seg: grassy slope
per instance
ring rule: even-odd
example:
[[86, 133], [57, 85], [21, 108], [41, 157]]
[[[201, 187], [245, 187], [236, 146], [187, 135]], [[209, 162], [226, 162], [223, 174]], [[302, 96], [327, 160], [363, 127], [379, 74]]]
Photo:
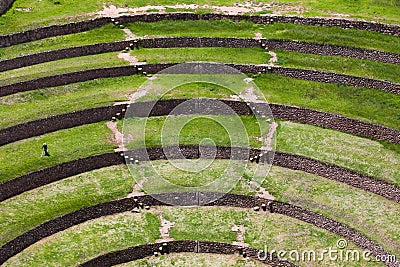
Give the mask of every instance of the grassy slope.
[[[326, 27], [279, 23], [264, 25], [258, 25], [247, 21], [238, 22], [228, 21], [163, 21], [152, 23], [146, 23], [140, 22], [128, 24], [127, 27], [133, 31], [137, 36], [146, 37], [171, 36], [192, 36], [215, 37], [232, 37], [253, 38], [256, 33], [261, 33], [264, 38], [306, 41], [316, 43], [328, 44], [371, 49], [399, 53], [399, 38], [392, 36], [373, 32], [354, 30], [352, 29], [346, 30], [335, 27]], [[85, 32], [61, 36], [53, 37], [27, 43], [16, 45], [10, 47], [0, 48], [0, 59], [12, 58], [23, 55], [68, 47], [115, 41], [124, 39], [125, 35], [121, 29], [110, 24], [102, 27]]]
[[123, 77], [100, 79], [57, 87], [41, 89], [17, 94], [1, 98], [0, 103], [0, 126], [2, 128], [24, 122], [41, 118], [47, 116], [66, 113], [72, 111], [109, 105], [118, 101], [127, 101], [130, 94], [133, 94], [136, 90], [146, 79], [141, 76], [136, 75]]
[[296, 80], [269, 74], [256, 76], [255, 82], [262, 91], [269, 102], [296, 105], [312, 109], [342, 114], [342, 115], [374, 123], [383, 124], [390, 127], [398, 129], [400, 124], [399, 109], [400, 105], [400, 97], [390, 94], [371, 89], [328, 84]]
[[400, 186], [400, 170], [399, 166], [400, 155], [400, 151], [395, 149], [380, 142], [357, 137], [349, 134], [337, 132], [317, 127], [289, 122], [281, 122], [277, 137], [277, 150], [303, 155], [321, 160], [321, 161], [333, 163], [376, 177]]
[[[287, 152], [304, 155], [350, 168], [399, 185], [400, 170], [398, 168], [400, 146], [393, 144], [389, 145], [339, 132], [308, 125], [304, 125], [288, 122], [282, 122], [278, 134], [277, 148]], [[103, 122], [92, 124], [59, 131], [16, 142], [0, 147], [1, 182], [8, 180], [28, 172], [51, 166], [82, 157], [103, 153], [112, 150], [115, 146], [111, 144], [112, 137], [110, 131]], [[211, 120], [207, 119], [199, 119], [186, 125], [180, 135], [180, 142], [186, 144], [199, 144], [202, 139], [208, 137], [213, 138], [216, 144], [230, 146], [231, 142], [227, 133], [223, 128]], [[146, 145], [161, 145], [160, 135], [162, 124], [165, 118], [151, 118], [147, 121], [146, 132]], [[257, 126], [251, 117], [241, 117], [249, 135], [250, 144], [256, 147], [260, 145], [256, 138], [259, 132]], [[40, 158], [42, 142], [48, 142], [51, 157]], [[140, 146], [141, 140], [132, 140], [132, 146]], [[331, 153], [333, 148], [337, 151], [337, 155]], [[238, 142], [244, 141], [237, 138]]]
[[295, 52], [277, 51], [278, 60], [277, 65], [286, 67], [308, 69], [318, 70], [362, 77], [390, 81], [396, 83], [400, 83], [400, 79], [398, 73], [400, 73], [400, 65], [397, 65], [377, 62], [369, 60], [364, 60], [335, 56], [319, 56], [311, 54], [304, 54]]
[[[202, 240], [212, 241], [229, 242], [236, 240], [236, 233], [231, 230], [234, 225], [242, 225], [246, 226], [245, 241], [252, 247], [264, 250], [266, 245], [270, 250], [275, 249], [282, 249], [286, 250], [297, 249], [301, 250], [308, 249], [322, 248], [334, 246], [338, 237], [325, 231], [285, 216], [267, 213], [266, 215], [261, 214], [251, 211], [236, 211], [236, 209], [199, 208], [189, 209], [179, 209], [174, 208], [165, 208], [164, 218], [175, 223], [175, 225], [170, 231], [171, 236], [180, 239], [190, 237]], [[310, 266], [317, 266], [326, 265], [323, 262], [309, 262]], [[346, 266], [358, 266], [350, 263]]]
[[[181, 235], [186, 236], [190, 234], [186, 232], [184, 232], [188, 229], [193, 229], [192, 225], [193, 226], [198, 226], [197, 221], [202, 219], [204, 218], [203, 214], [204, 214], [202, 211], [200, 215], [196, 214], [191, 216], [189, 216], [188, 221], [191, 221], [187, 224], [192, 224], [188, 227], [180, 227], [180, 229], [175, 233], [179, 236]], [[298, 125], [296, 125], [286, 134], [289, 134], [285, 137], [284, 135], [283, 139], [286, 141], [288, 139], [284, 139], [288, 136], [297, 140], [300, 139], [304, 138], [306, 140], [310, 137], [306, 135], [302, 135], [304, 134], [302, 127], [295, 127]], [[308, 134], [314, 135], [313, 139], [320, 141], [319, 145], [324, 144], [325, 146], [325, 142], [329, 143], [332, 142], [332, 144], [328, 147], [331, 148], [336, 148], [334, 145], [336, 141], [334, 141], [329, 138], [333, 137], [329, 135], [321, 137], [321, 135], [317, 134], [316, 135], [317, 131], [312, 130], [308, 131], [311, 132]], [[326, 191], [329, 186], [327, 186], [324, 182], [324, 185], [322, 185], [318, 188], [313, 188], [315, 189], [310, 192], [311, 195], [311, 193], [315, 194], [313, 198], [318, 198], [317, 202], [322, 201], [321, 199], [322, 197], [320, 193]], [[370, 154], [367, 155], [374, 155], [372, 154], [377, 152], [375, 151], [380, 151], [381, 153], [381, 146], [379, 146], [377, 142], [373, 143], [363, 144], [361, 145], [362, 149], [360, 150], [364, 151], [365, 147], [372, 147]], [[323, 207], [320, 205], [316, 207], [316, 208], [322, 212], [326, 212], [327, 210], [331, 211], [335, 209], [335, 204], [336, 206], [337, 202], [332, 201], [332, 208]], [[311, 191], [309, 190], [309, 186], [306, 182], [299, 188], [299, 192], [298, 192], [294, 194], [299, 194], [304, 192], [302, 191]], [[258, 240], [259, 236], [259, 233], [255, 231], [250, 231], [252, 236], [249, 239], [257, 237]], [[50, 253], [46, 255], [51, 255], [55, 254], [52, 252], [59, 250], [61, 246], [57, 247], [56, 245], [56, 249], [51, 250], [51, 248], [49, 249]], [[390, 230], [395, 232], [389, 232], [389, 229], [388, 231], [390, 236], [388, 237], [396, 237], [396, 230]], [[75, 256], [65, 259], [65, 261], [68, 261], [72, 259], [76, 260], [78, 257], [77, 255], [82, 256], [76, 253]], [[396, 209], [395, 208], [391, 207], [386, 207], [385, 210], [391, 213], [394, 213], [392, 211]], [[200, 226], [200, 228], [199, 232], [196, 232], [192, 234], [195, 236], [199, 234], [205, 234], [200, 231], [202, 230], [204, 226]], [[345, 158], [341, 157], [340, 159], [336, 159], [336, 158], [333, 160], [339, 160], [339, 161], [343, 160], [344, 164], [346, 164], [347, 158]], [[298, 201], [298, 203], [302, 203], [300, 202], [305, 199], [303, 198], [299, 198], [299, 200], [291, 200], [295, 203]], [[73, 236], [70, 240], [71, 243], [78, 239], [75, 238], [81, 239], [77, 236], [76, 235], [74, 240]], [[332, 183], [332, 185], [330, 186], [330, 190], [334, 190], [334, 187], [336, 187], [336, 183]], [[307, 202], [306, 205], [314, 206], [314, 207], [319, 204], [311, 203]], [[316, 146], [311, 149], [314, 154], [316, 148], [320, 149], [320, 147]], [[347, 7], [344, 9], [337, 9], [340, 10], [352, 10], [352, 8], [351, 7]], [[370, 196], [366, 196], [362, 195], [357, 198], [364, 199]], [[294, 184], [298, 185], [302, 181], [298, 181], [301, 179], [295, 181]], [[257, 241], [261, 248], [262, 248], [261, 244], [263, 240], [259, 240]], [[323, 5], [328, 6], [332, 4], [332, 3], [328, 2], [330, 3], [322, 3]], [[393, 164], [393, 158], [389, 158], [388, 161], [392, 164]], [[347, 196], [344, 194], [348, 192], [344, 190], [343, 190], [342, 194], [343, 193], [342, 197], [343, 197]], [[272, 222], [268, 221], [267, 226], [271, 227], [271, 223]], [[40, 266], [40, 264], [42, 264], [47, 263], [48, 258], [45, 262], [40, 263], [40, 261], [38, 261]], [[384, 173], [384, 175], [393, 175], [393, 173]], [[386, 234], [381, 232], [380, 234], [383, 234], [382, 238], [384, 239]], [[359, 147], [357, 147], [355, 152], [360, 152]], [[374, 12], [379, 12], [382, 10], [377, 9], [376, 8]], [[298, 148], [296, 143], [295, 142], [292, 146]], [[327, 155], [322, 155], [324, 154], [322, 151], [321, 157], [325, 157]], [[396, 172], [394, 176], [398, 177], [397, 169]], [[346, 201], [352, 201], [355, 199], [351, 198]], [[317, 12], [313, 11], [315, 13], [310, 13], [310, 15], [314, 14], [318, 14]], [[289, 150], [294, 148], [290, 148], [286, 147], [284, 148]], [[301, 151], [303, 152], [301, 153], [308, 153], [307, 149], [305, 149], [306, 152]], [[364, 201], [359, 200], [359, 203], [364, 203]], [[277, 189], [283, 187], [282, 183], [279, 188], [278, 186]], [[281, 243], [282, 240], [278, 240], [278, 243], [282, 244]], [[101, 250], [97, 248], [96, 249], [98, 249], [95, 251], [99, 252]], [[212, 216], [216, 214], [214, 212], [211, 216], [212, 219], [213, 217]], [[334, 216], [336, 216], [340, 217], [340, 213]], [[357, 7], [360, 8], [365, 11], [365, 8]], [[297, 135], [293, 136], [293, 131]], [[94, 233], [93, 232], [89, 234], [93, 236]], [[300, 232], [300, 236], [305, 234]], [[307, 241], [309, 241], [309, 237], [307, 235]], [[288, 127], [287, 123], [283, 126]], [[361, 159], [356, 159], [355, 161], [359, 161]], [[341, 148], [337, 148], [338, 149], [343, 149], [343, 147], [339, 147]], [[373, 207], [379, 210], [378, 206], [377, 207]], [[356, 142], [355, 138], [352, 142]], [[310, 185], [315, 185], [314, 182]], [[288, 189], [289, 191], [294, 190], [292, 189]], [[294, 242], [292, 241], [288, 241], [289, 243]], [[289, 146], [291, 145], [289, 144], [284, 144]], [[314, 92], [310, 93], [314, 95]], [[287, 185], [287, 182], [283, 184]], [[227, 216], [233, 216], [228, 214]], [[348, 215], [347, 215], [343, 217], [348, 217]], [[262, 229], [264, 229], [265, 225], [264, 225]], [[261, 227], [259, 227], [259, 230], [261, 230]], [[283, 230], [287, 232], [287, 229]], [[321, 236], [317, 237], [321, 239]], [[371, 200], [368, 200], [368, 204], [369, 202]], [[319, 234], [315, 233], [313, 233], [317, 235]], [[362, 158], [363, 161], [365, 159], [363, 158]], [[340, 192], [337, 194], [340, 195]], [[397, 213], [395, 212], [394, 212], [395, 215]], [[375, 220], [370, 220], [374, 221], [375, 224]], [[397, 163], [396, 159], [394, 159]], [[171, 213], [175, 213], [174, 211]], [[333, 243], [331, 245], [335, 243], [333, 241]], [[320, 5], [321, 7], [321, 4], [317, 4]], [[300, 229], [304, 230], [303, 228]], [[348, 155], [348, 153], [345, 154]], [[362, 165], [363, 164], [359, 165], [362, 166]], [[368, 229], [368, 227], [365, 228]], [[281, 238], [281, 236], [278, 237]], [[269, 238], [268, 241], [270, 241]], [[265, 243], [267, 243], [266, 240]], [[289, 125], [292, 126], [294, 125]], [[284, 195], [283, 198], [285, 197]], [[97, 232], [98, 228], [96, 231]], [[64, 250], [66, 249], [65, 247]]]
[[[321, 56], [283, 51], [277, 51], [278, 62], [276, 64], [280, 66], [287, 67], [319, 70], [363, 77], [376, 79], [387, 80], [397, 83], [400, 83], [398, 75], [400, 71], [400, 66], [392, 64], [335, 56]], [[144, 49], [134, 50], [131, 54], [137, 57], [139, 61], [144, 61], [148, 63], [162, 63], [179, 62], [202, 61], [213, 61], [225, 63], [264, 64], [268, 63], [270, 55], [260, 48], [235, 49], [229, 48], [157, 48], [152, 49]]]
[[259, 48], [171, 48], [163, 49], [156, 48], [152, 49], [144, 49], [134, 50], [131, 54], [137, 57], [139, 61], [144, 61], [148, 63], [159, 63], [182, 62], [200, 61], [228, 63], [255, 64], [267, 64], [271, 56], [265, 53], [263, 49]]

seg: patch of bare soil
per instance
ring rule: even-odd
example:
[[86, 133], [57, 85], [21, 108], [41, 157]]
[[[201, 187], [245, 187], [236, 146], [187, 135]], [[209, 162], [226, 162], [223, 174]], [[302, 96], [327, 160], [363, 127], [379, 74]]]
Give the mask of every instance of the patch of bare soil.
[[232, 231], [237, 232], [237, 241], [234, 241], [233, 244], [234, 245], [245, 247], [246, 247], [250, 246], [248, 244], [244, 242], [244, 237], [246, 229], [247, 228], [243, 225], [234, 225], [231, 229]]

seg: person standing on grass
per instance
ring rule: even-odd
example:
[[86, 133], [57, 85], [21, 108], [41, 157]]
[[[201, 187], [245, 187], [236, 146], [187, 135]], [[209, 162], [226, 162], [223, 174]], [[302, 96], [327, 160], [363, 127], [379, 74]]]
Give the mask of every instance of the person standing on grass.
[[48, 147], [46, 143], [43, 143], [42, 148], [43, 152], [42, 156], [50, 156], [50, 154], [48, 152]]

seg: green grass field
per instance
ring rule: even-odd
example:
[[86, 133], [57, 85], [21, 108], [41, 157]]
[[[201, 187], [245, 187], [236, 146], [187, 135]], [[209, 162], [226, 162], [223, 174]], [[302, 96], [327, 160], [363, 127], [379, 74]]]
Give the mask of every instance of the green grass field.
[[[302, 106], [308, 108], [334, 113], [369, 122], [380, 124], [399, 129], [400, 121], [400, 96], [395, 95], [371, 89], [305, 81], [270, 74], [256, 75], [254, 82], [264, 94], [267, 102]], [[109, 105], [115, 102], [128, 100], [130, 95], [147, 80], [141, 76], [123, 77], [99, 79], [90, 81], [20, 93], [0, 98], [0, 129], [21, 123], [38, 119], [44, 116], [56, 115], [87, 108]], [[207, 97], [229, 98], [232, 93], [209, 85], [202, 85], [198, 88], [189, 85], [175, 89], [164, 98], [172, 98]]]
[[[231, 228], [235, 225], [245, 225], [248, 229], [245, 235], [245, 240], [251, 246], [261, 249], [267, 244], [270, 248], [281, 249], [315, 249], [323, 247], [334, 246], [339, 237], [310, 225], [291, 218], [275, 214], [261, 214], [250, 211], [234, 209], [202, 208], [158, 208], [152, 209], [148, 212], [138, 213], [129, 212], [102, 218], [82, 224], [55, 235], [38, 244], [32, 246], [8, 261], [4, 266], [41, 266], [41, 264], [56, 264], [61, 263], [65, 266], [74, 266], [96, 256], [112, 250], [121, 249], [147, 242], [154, 242], [159, 236], [157, 229], [160, 223], [157, 217], [161, 216], [168, 220], [175, 222], [175, 226], [170, 230], [170, 236], [177, 240], [184, 239], [195, 239], [207, 241], [231, 242], [237, 239], [236, 234]], [[377, 266], [372, 263], [365, 262], [365, 266]], [[280, 232], [288, 233], [288, 235], [275, 235]], [[289, 235], [290, 233], [297, 234], [296, 239]], [[357, 247], [350, 243], [349, 249]], [[347, 266], [358, 266], [352, 262]]]
[[[351, 29], [346, 30], [335, 27], [325, 27], [278, 23], [266, 25], [259, 25], [249, 22], [244, 21], [236, 23], [228, 20], [226, 21], [163, 21], [152, 23], [137, 22], [126, 25], [136, 36], [147, 38], [165, 36], [217, 37], [229, 37], [254, 38], [256, 33], [260, 33], [265, 38], [303, 41], [324, 44], [328, 44], [363, 48], [398, 53], [399, 41], [397, 37], [373, 32], [353, 30]], [[11, 46], [11, 47], [0, 48], [0, 59], [5, 59], [35, 53], [69, 47], [122, 40], [126, 37], [124, 32], [119, 28], [110, 24], [102, 27], [85, 32], [48, 38], [41, 40]]]
[[[396, 204], [376, 195], [314, 175], [273, 166], [263, 185], [277, 200], [294, 204], [320, 213], [352, 226], [390, 250], [394, 252], [400, 252], [400, 247], [395, 245], [400, 239], [395, 222], [398, 208]], [[1, 227], [1, 244], [43, 222], [77, 209], [125, 196], [132, 192], [135, 181], [141, 177], [131, 177], [126, 166], [114, 166], [78, 175], [22, 194], [0, 203], [0, 210], [3, 215], [0, 223]], [[161, 161], [152, 163], [156, 169], [172, 182], [178, 184], [186, 183], [191, 180], [191, 185], [198, 185], [203, 184], [205, 180], [214, 180], [221, 174], [220, 170], [225, 169], [229, 161], [217, 159], [214, 163], [214, 168], [205, 170], [202, 176], [174, 169], [169, 162]], [[248, 182], [254, 170], [255, 165], [250, 164], [239, 184], [233, 189], [232, 193], [251, 194]], [[358, 214], [354, 213], [353, 208], [355, 204], [358, 208]], [[379, 236], [372, 235], [376, 232], [380, 232]], [[26, 210], [30, 210], [30, 214], [26, 214]]]
[[[97, 0], [93, 0], [85, 1], [84, 6], [80, 1], [73, 0], [60, 2], [56, 1], [47, 1], [33, 2], [26, 0], [17, 0], [8, 12], [0, 18], [0, 33], [6, 33], [19, 31], [44, 25], [62, 23], [90, 18], [96, 16], [94, 13], [103, 9], [104, 2]], [[306, 16], [330, 16], [335, 13], [347, 14], [351, 17], [361, 19], [375, 20], [392, 23], [397, 23], [400, 21], [399, 8], [399, 2], [392, 0], [362, 0], [350, 3], [343, 0], [333, 0], [321, 2], [317, 2], [310, 0], [305, 1], [291, 0], [282, 0], [272, 7], [272, 11], [278, 11], [287, 14], [298, 14]], [[215, 1], [178, 1], [164, 0], [162, 1], [157, 1], [157, 5], [173, 5], [183, 3], [187, 4], [194, 3], [201, 5], [205, 4], [209, 5], [230, 6], [236, 2], [231, 0]], [[142, 1], [120, 0], [111, 1], [115, 6], [126, 7], [144, 6], [154, 4], [154, 2]], [[304, 10], [297, 12], [295, 9], [300, 6], [304, 6]], [[207, 9], [198, 12], [210, 12]], [[261, 1], [265, 3], [270, 3], [270, 1]]]
[[[277, 138], [276, 149], [285, 152], [302, 155], [317, 159], [349, 168], [357, 171], [400, 186], [400, 169], [397, 167], [400, 160], [399, 145], [394, 145], [395, 149], [391, 147], [385, 147], [382, 143], [375, 141], [328, 129], [322, 129], [319, 127], [289, 122], [279, 122], [280, 126], [277, 131]], [[180, 144], [198, 144], [205, 138], [212, 138], [216, 145], [231, 146], [231, 143], [241, 139], [240, 135], [237, 136], [229, 132], [211, 118], [209, 119], [204, 118], [191, 121], [185, 125], [183, 129], [179, 131], [179, 140]], [[153, 146], [170, 145], [169, 140], [170, 140], [169, 131], [162, 134], [162, 128], [165, 121], [165, 117], [149, 118], [146, 122], [146, 146]], [[240, 117], [249, 137], [249, 144], [253, 147], [260, 147], [261, 143], [256, 138], [260, 133], [256, 121], [253, 117]], [[135, 136], [135, 125], [140, 126], [143, 119], [136, 119], [128, 122], [122, 128], [122, 120], [120, 124], [120, 131]], [[143, 140], [137, 137], [126, 144], [126, 148], [143, 147]], [[173, 125], [179, 125], [184, 118], [176, 117], [178, 118], [169, 118], [168, 124]], [[218, 119], [226, 122], [226, 127], [229, 127], [231, 119], [227, 118]], [[246, 141], [242, 140], [244, 146]], [[174, 137], [172, 132], [170, 137]], [[161, 134], [164, 141], [162, 143]]]
[[177, 264], [181, 264], [187, 266], [204, 266], [239, 267], [246, 266], [251, 267], [260, 266], [269, 266], [257, 261], [237, 255], [222, 255], [190, 253], [181, 253], [177, 254], [172, 254], [156, 256], [150, 257], [142, 260], [138, 260], [127, 263], [116, 265], [118, 267], [146, 266], [173, 266]]
[[[0, 147], [1, 167], [0, 183], [10, 179], [30, 172], [52, 166], [72, 160], [111, 151], [116, 146], [112, 144], [113, 138], [111, 132], [104, 123], [96, 123], [59, 131], [9, 144]], [[45, 141], [49, 146], [50, 157], [41, 157], [41, 146]]]
[[14, 83], [24, 81], [55, 75], [83, 70], [128, 65], [130, 63], [118, 57], [118, 52], [110, 52], [112, 53], [107, 53], [74, 58], [64, 59], [44, 63], [17, 69], [6, 71], [0, 73], [0, 86]]
[[[167, 234], [175, 240], [192, 239], [230, 243], [243, 241], [254, 249], [297, 250], [320, 250], [336, 247], [339, 236], [307, 223], [277, 214], [227, 207], [152, 207], [149, 209], [106, 216], [77, 225], [41, 240], [7, 261], [3, 266], [75, 266], [100, 255], [132, 246], [155, 242], [161, 238], [160, 228], [164, 220], [174, 223]], [[178, 169], [183, 160], [163, 161], [140, 162], [137, 169], [123, 165], [112, 166], [80, 174], [19, 194], [0, 203], [0, 246], [47, 221], [83, 208], [144, 192], [150, 188], [158, 192], [170, 189], [155, 179], [153, 169], [169, 182], [186, 187], [201, 186], [218, 179], [229, 164], [229, 160], [214, 160], [207, 169], [196, 173]], [[399, 204], [378, 195], [321, 177], [304, 172], [273, 166], [256, 192], [250, 182], [258, 165], [247, 162], [247, 166], [234, 169], [229, 175], [237, 177], [237, 183], [232, 185], [231, 193], [257, 196], [263, 192], [276, 200], [296, 205], [323, 215], [353, 228], [394, 255], [400, 255]], [[135, 22], [123, 26], [139, 38], [183, 36], [194, 37], [228, 37], [281, 39], [370, 49], [400, 54], [400, 37], [373, 32], [339, 28], [278, 23], [266, 25], [225, 20], [221, 21], [165, 21], [150, 23]], [[305, 124], [276, 120], [276, 150], [307, 157], [350, 169], [400, 187], [400, 145], [366, 138]], [[400, 96], [373, 89], [299, 80], [271, 74], [248, 75], [258, 87], [269, 103], [292, 105], [338, 114], [352, 118], [400, 129]], [[153, 75], [134, 75], [126, 77], [107, 78], [18, 93], [0, 98], [0, 129], [54, 115], [127, 101]], [[104, 121], [49, 133], [0, 146], [0, 184], [27, 173], [85, 157], [114, 151], [117, 146], [115, 137]], [[248, 136], [250, 147], [260, 147], [259, 128], [253, 116], [238, 116], [246, 132], [246, 138], [240, 135], [239, 123], [230, 116], [219, 115], [192, 119], [179, 130], [179, 125], [187, 119], [183, 116], [168, 118], [170, 124], [180, 134], [161, 132], [167, 117], [154, 117], [147, 120], [145, 146], [160, 146], [162, 137], [166, 144], [187, 144], [246, 145]], [[119, 7], [134, 7], [150, 5], [172, 5], [193, 2], [164, 0], [156, 2], [123, 0], [107, 1], [46, 0], [38, 1], [16, 0], [11, 9], [0, 17], [0, 35], [51, 25], [96, 18], [105, 5], [113, 4]], [[339, 17], [400, 24], [400, 2], [396, 0], [319, 1], [309, 0], [284, 0], [263, 2], [270, 5], [260, 12], [249, 12], [244, 15], [284, 14], [289, 15]], [[399, 83], [400, 65], [335, 56], [321, 56], [276, 50], [278, 66], [326, 71]], [[164, 63], [198, 61], [249, 64], [268, 64], [272, 56], [260, 48], [213, 48], [134, 49], [129, 52], [135, 61], [150, 63]], [[0, 86], [37, 78], [87, 69], [130, 65], [115, 52], [58, 60], [0, 73]], [[123, 28], [108, 24], [103, 27], [80, 33], [54, 37], [0, 49], [0, 60], [57, 49], [124, 40], [128, 37]], [[117, 266], [260, 266], [257, 262], [234, 255], [230, 256], [203, 254], [170, 254], [126, 263]], [[219, 86], [194, 81], [164, 94], [163, 99], [202, 97], [232, 99], [232, 92]], [[142, 147], [143, 141], [139, 135], [141, 119], [117, 120], [117, 127], [121, 132], [124, 123], [132, 128], [128, 148]], [[385, 266], [377, 262], [295, 261], [299, 266]], [[165, 12], [180, 12], [211, 13], [213, 5], [234, 5], [236, 1], [201, 1], [195, 3], [210, 6], [193, 9], [168, 7]], [[44, 142], [48, 143], [50, 157], [41, 157], [41, 147]], [[148, 7], [146, 12], [158, 12], [160, 8]], [[350, 241], [346, 249], [357, 249]], [[213, 119], [224, 122], [225, 128]], [[245, 227], [238, 232], [233, 227]]]
[[77, 46], [90, 45], [92, 44], [108, 42], [124, 40], [125, 36], [124, 32], [118, 28], [111, 24], [98, 28], [88, 31], [79, 33], [60, 36], [52, 37], [36, 41], [0, 48], [0, 60], [8, 59], [20, 56], [43, 52], [53, 50]]
[[133, 33], [140, 37], [151, 38], [163, 36], [177, 37], [184, 36], [209, 37], [221, 37], [254, 38], [256, 33], [260, 33], [263, 38], [289, 40], [295, 40], [307, 42], [364, 48], [390, 52], [399, 53], [399, 38], [392, 36], [374, 32], [354, 30], [355, 29], [343, 29], [336, 27], [327, 27], [280, 23], [264, 25], [255, 24], [247, 21], [235, 22], [228, 20], [222, 21], [163, 21], [151, 23], [140, 22], [132, 23], [126, 25]]

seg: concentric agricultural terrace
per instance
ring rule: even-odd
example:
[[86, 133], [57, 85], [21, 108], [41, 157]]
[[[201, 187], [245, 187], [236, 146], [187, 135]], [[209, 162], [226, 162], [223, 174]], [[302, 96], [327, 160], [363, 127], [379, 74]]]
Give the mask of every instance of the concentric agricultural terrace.
[[[378, 12], [379, 4], [371, 4], [371, 12], [377, 9], [379, 22], [253, 13], [232, 15], [201, 8], [195, 10], [167, 7], [162, 13], [150, 8], [142, 12], [110, 17], [96, 15], [92, 11], [103, 9], [92, 1], [82, 4], [71, 1], [42, 1], [34, 3], [22, 1], [2, 1], [0, 7], [0, 82], [0, 264], [7, 266], [137, 266], [160, 265], [199, 266], [400, 266], [397, 261], [377, 262], [309, 261], [283, 261], [275, 256], [257, 260], [257, 251], [266, 247], [270, 250], [316, 250], [334, 247], [340, 238], [348, 241], [347, 249], [370, 250], [373, 256], [400, 256], [400, 30], [399, 6], [386, 7], [387, 17]], [[205, 206], [189, 208], [167, 206], [140, 191], [140, 187], [128, 172], [126, 158], [118, 151], [127, 101], [140, 85], [153, 74], [174, 64], [188, 61], [206, 61], [226, 63], [251, 77], [265, 95], [277, 124], [277, 146], [270, 173], [257, 192], [250, 192], [247, 172], [231, 193]], [[129, 152], [139, 160], [145, 148], [158, 170], [180, 185], [199, 184], [204, 179], [212, 180], [223, 169], [230, 154], [229, 138], [219, 126], [210, 120], [196, 120], [186, 125], [180, 138], [182, 150], [187, 158], [196, 159], [199, 155], [199, 141], [210, 136], [218, 146], [218, 156], [211, 171], [201, 177], [173, 169], [167, 162], [160, 146], [160, 130], [165, 117], [177, 105], [190, 98], [221, 98], [239, 114], [251, 138], [259, 135], [251, 111], [245, 103], [233, 99], [225, 89], [208, 84], [197, 83], [175, 89], [156, 105], [147, 123], [146, 146]], [[200, 194], [207, 199], [212, 193], [170, 193], [188, 204], [194, 203]], [[40, 157], [43, 142], [49, 145], [51, 157]], [[284, 8], [290, 10], [291, 4], [270, 4], [271, 12]], [[347, 12], [340, 0], [327, 10]], [[360, 17], [371, 21], [377, 19], [360, 7]], [[259, 143], [253, 138], [251, 155], [257, 155]], [[320, 8], [305, 14], [324, 15]], [[248, 172], [257, 165], [251, 163]]]

